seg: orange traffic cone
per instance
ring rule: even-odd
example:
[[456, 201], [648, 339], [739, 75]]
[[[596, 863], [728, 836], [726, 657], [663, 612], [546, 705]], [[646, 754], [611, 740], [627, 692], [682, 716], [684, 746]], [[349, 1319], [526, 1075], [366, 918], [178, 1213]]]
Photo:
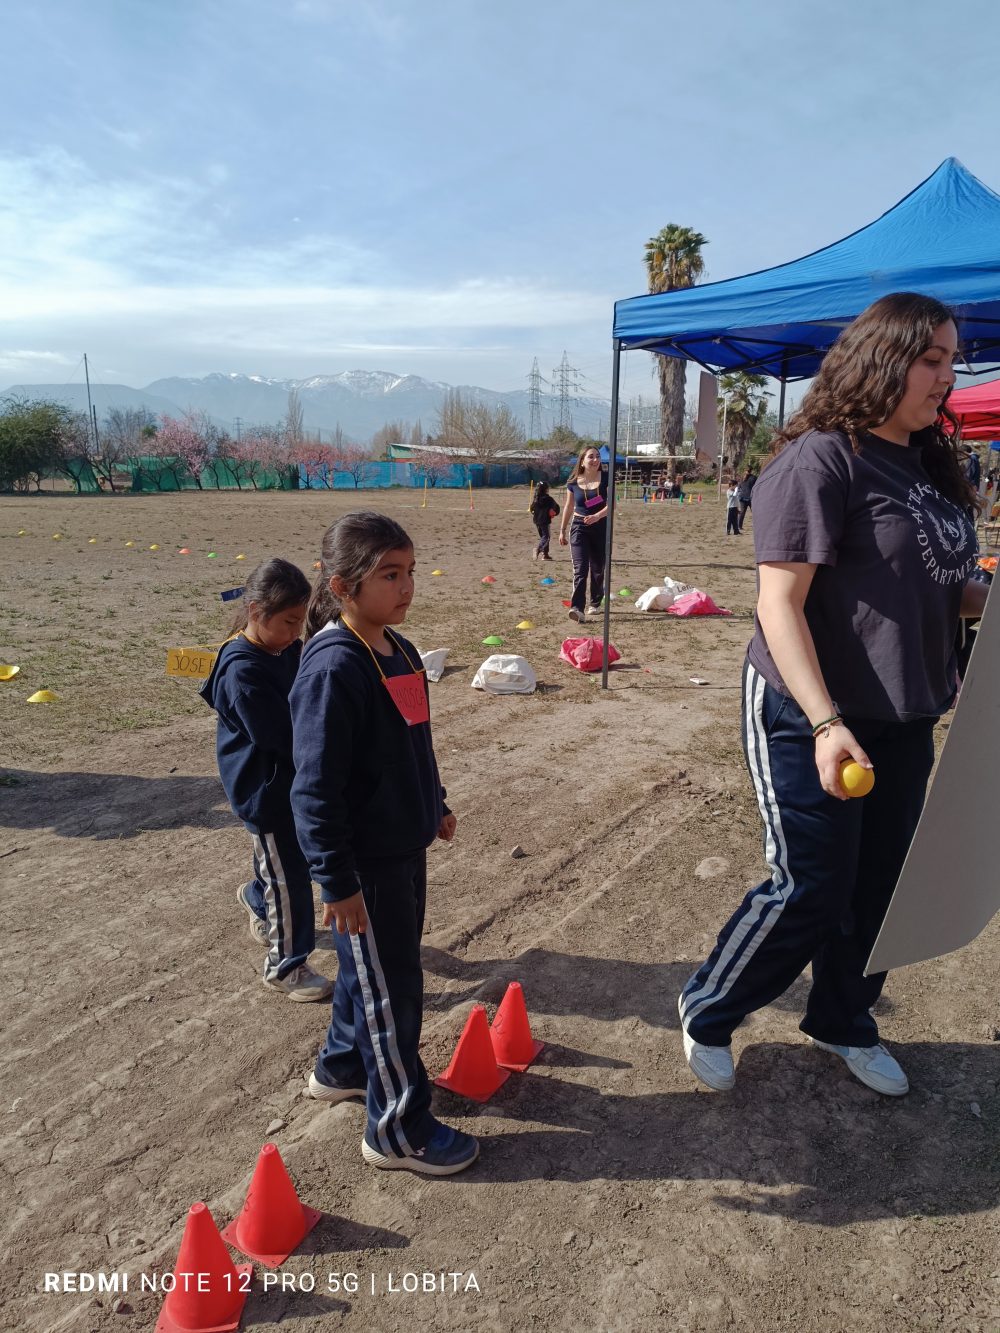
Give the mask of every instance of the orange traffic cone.
[[486, 1102], [503, 1084], [509, 1076], [509, 1071], [498, 1068], [491, 1041], [485, 1008], [478, 1004], [473, 1007], [449, 1065], [442, 1075], [434, 1080], [435, 1084], [477, 1102]]
[[190, 1208], [177, 1260], [174, 1267], [175, 1285], [168, 1294], [155, 1327], [155, 1333], [221, 1333], [238, 1328], [253, 1272], [252, 1265], [235, 1266], [220, 1236], [210, 1212], [204, 1203], [198, 1202]]
[[276, 1267], [284, 1262], [321, 1218], [322, 1213], [304, 1206], [300, 1201], [276, 1145], [268, 1143], [262, 1147], [242, 1211], [222, 1232], [223, 1239], [235, 1248], [270, 1267]]
[[525, 1071], [543, 1049], [544, 1043], [533, 1039], [522, 988], [519, 982], [510, 982], [490, 1030], [494, 1053], [498, 1065], [509, 1070]]

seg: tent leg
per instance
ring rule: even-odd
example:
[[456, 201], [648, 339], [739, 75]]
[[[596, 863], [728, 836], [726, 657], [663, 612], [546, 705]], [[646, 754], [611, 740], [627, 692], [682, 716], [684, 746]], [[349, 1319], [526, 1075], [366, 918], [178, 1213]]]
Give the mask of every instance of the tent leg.
[[779, 429], [783, 428], [785, 416], [785, 403], [786, 381], [783, 375], [780, 380], [778, 423]]
[[609, 472], [607, 502], [607, 518], [604, 581], [605, 592], [603, 624], [603, 655], [601, 688], [606, 690], [608, 686], [608, 653], [610, 637], [611, 564], [613, 544], [613, 532], [615, 508], [615, 488], [619, 402], [619, 389], [621, 350], [620, 340], [615, 339], [613, 343], [613, 361], [609, 434]]

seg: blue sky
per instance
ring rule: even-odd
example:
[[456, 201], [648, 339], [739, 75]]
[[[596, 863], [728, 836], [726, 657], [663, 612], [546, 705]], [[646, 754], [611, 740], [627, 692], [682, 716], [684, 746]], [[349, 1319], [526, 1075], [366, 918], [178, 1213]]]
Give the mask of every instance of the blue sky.
[[[787, 260], [838, 238], [882, 213], [951, 154], [1000, 191], [995, 55], [1000, 41], [1000, 5], [974, 0], [951, 10], [925, 0], [721, 0], [701, 5], [661, 0], [186, 0], [4, 0], [0, 25], [0, 384], [71, 379], [85, 349], [99, 379], [142, 385], [160, 376], [232, 371], [287, 377], [378, 368], [499, 389], [523, 387], [535, 355], [546, 375], [566, 351], [593, 394], [609, 389], [612, 301], [644, 290], [643, 242], [669, 221], [706, 233], [708, 278], [719, 279]], [[626, 392], [654, 394], [648, 356], [626, 357]]]

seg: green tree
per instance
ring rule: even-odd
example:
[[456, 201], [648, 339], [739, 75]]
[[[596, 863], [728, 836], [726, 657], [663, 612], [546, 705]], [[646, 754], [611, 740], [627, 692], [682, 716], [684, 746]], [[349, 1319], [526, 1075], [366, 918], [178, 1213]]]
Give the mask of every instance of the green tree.
[[[646, 242], [645, 255], [649, 293], [658, 294], [693, 286], [704, 272], [704, 261], [700, 251], [708, 242], [705, 236], [689, 228], [669, 224]], [[674, 453], [682, 441], [684, 426], [686, 360], [677, 357], [659, 356], [657, 365], [660, 398], [661, 442], [667, 451]]]
[[0, 402], [0, 490], [29, 490], [33, 483], [38, 490], [43, 477], [58, 472], [70, 478], [79, 492], [81, 488], [80, 474], [86, 439], [86, 420], [64, 404], [46, 400], [8, 398]]
[[[765, 376], [748, 372], [735, 372], [721, 377], [720, 383], [722, 404], [724, 404], [725, 435], [722, 447], [724, 468], [734, 472], [738, 470], [759, 426], [767, 414], [767, 380]], [[723, 406], [719, 405], [720, 421], [723, 420]]]

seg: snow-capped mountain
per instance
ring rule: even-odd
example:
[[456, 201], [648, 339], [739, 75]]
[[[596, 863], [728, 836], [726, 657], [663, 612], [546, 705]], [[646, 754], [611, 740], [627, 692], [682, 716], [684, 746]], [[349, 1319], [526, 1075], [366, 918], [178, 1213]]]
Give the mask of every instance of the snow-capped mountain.
[[[141, 390], [115, 385], [98, 385], [91, 388], [99, 416], [111, 405], [128, 406], [146, 405], [156, 414], [179, 414], [186, 409], [202, 410], [231, 431], [238, 419], [244, 428], [256, 424], [278, 424], [286, 417], [289, 391], [297, 389], [306, 429], [331, 431], [339, 425], [349, 438], [365, 441], [389, 421], [402, 422], [409, 428], [419, 421], [426, 432], [434, 432], [446, 393], [457, 387], [465, 399], [496, 405], [504, 402], [528, 430], [530, 407], [527, 389], [502, 393], [475, 386], [457, 385], [386, 371], [351, 370], [301, 379], [281, 379], [252, 374], [216, 372], [202, 377], [172, 377], [156, 380]], [[573, 428], [582, 434], [595, 434], [607, 426], [609, 405], [605, 400], [580, 397], [570, 403]], [[86, 389], [80, 384], [16, 385], [6, 392], [22, 396], [55, 399], [86, 409]], [[559, 413], [554, 399], [542, 397], [541, 408], [543, 434], [549, 432]]]

